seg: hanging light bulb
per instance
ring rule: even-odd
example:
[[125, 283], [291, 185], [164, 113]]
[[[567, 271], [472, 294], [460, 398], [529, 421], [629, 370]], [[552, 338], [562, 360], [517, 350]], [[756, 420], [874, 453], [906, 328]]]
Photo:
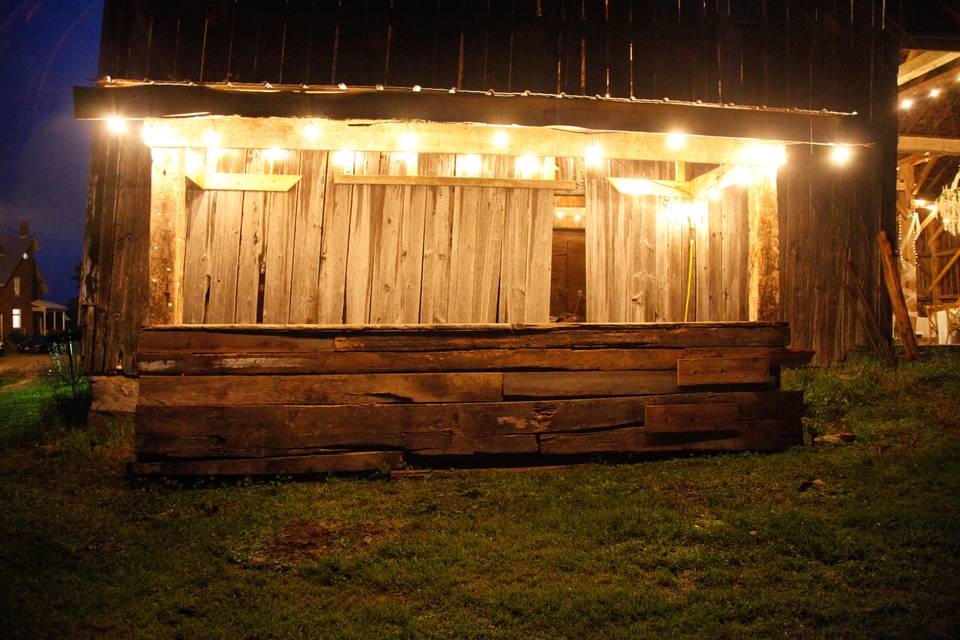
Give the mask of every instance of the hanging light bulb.
[[317, 124], [313, 123], [305, 126], [303, 130], [303, 134], [306, 139], [311, 142], [316, 142], [320, 138], [321, 134], [321, 127]]
[[591, 144], [585, 149], [584, 157], [585, 165], [589, 167], [595, 167], [600, 166], [604, 158], [603, 148], [597, 144]]
[[467, 177], [476, 177], [480, 175], [482, 167], [482, 158], [476, 154], [467, 154], [459, 157], [457, 161], [460, 174]]
[[219, 147], [221, 143], [221, 138], [220, 134], [212, 130], [206, 130], [203, 135], [202, 138], [204, 146], [210, 148], [215, 147]]
[[681, 149], [685, 146], [687, 137], [685, 134], [678, 132], [674, 132], [667, 135], [666, 144], [668, 148], [675, 150]]
[[347, 149], [343, 149], [336, 151], [333, 155], [333, 162], [342, 169], [347, 170], [353, 168], [355, 155], [353, 150]]
[[529, 179], [536, 175], [541, 169], [540, 163], [535, 156], [527, 154], [519, 157], [516, 160], [516, 169], [522, 178]]
[[495, 147], [499, 149], [502, 149], [506, 147], [509, 141], [509, 137], [507, 133], [501, 130], [499, 130], [493, 133], [492, 142]]
[[124, 119], [117, 117], [110, 117], [106, 119], [107, 128], [112, 132], [119, 135], [125, 133], [127, 129], [127, 123]]
[[832, 163], [836, 165], [841, 166], [848, 164], [852, 157], [852, 148], [848, 145], [834, 145], [831, 150], [830, 158]]
[[273, 147], [269, 149], [264, 154], [268, 161], [273, 162], [281, 161], [287, 158], [289, 154], [287, 150], [281, 149], [278, 147]]
[[900, 103], [900, 108], [904, 110], [908, 110], [913, 106], [914, 102], [911, 98], [903, 98]]

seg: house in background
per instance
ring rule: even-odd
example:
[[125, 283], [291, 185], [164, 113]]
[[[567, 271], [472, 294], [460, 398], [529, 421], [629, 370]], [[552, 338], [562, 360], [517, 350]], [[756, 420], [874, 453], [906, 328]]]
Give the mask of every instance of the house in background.
[[48, 287], [34, 256], [39, 246], [34, 236], [30, 234], [28, 222], [22, 219], [17, 235], [0, 235], [0, 339], [5, 339], [16, 333], [28, 337], [38, 334], [44, 335], [52, 331], [65, 328], [67, 319], [67, 307], [39, 298], [48, 292]]

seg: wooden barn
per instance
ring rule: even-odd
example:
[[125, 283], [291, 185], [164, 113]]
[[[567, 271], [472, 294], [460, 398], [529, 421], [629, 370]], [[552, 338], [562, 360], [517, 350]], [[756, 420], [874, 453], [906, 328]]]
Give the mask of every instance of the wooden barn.
[[869, 314], [887, 335], [892, 321], [873, 237], [896, 232], [898, 34], [890, 27], [900, 9], [879, 0], [824, 2], [575, 0], [191, 2], [107, 1], [97, 86], [76, 88], [76, 117], [97, 120], [89, 193], [81, 300], [88, 372], [137, 378], [136, 469], [143, 474], [234, 474], [375, 469], [457, 456], [563, 455], [783, 448], [801, 442], [802, 397], [780, 389], [781, 366], [832, 362], [866, 341], [861, 318]]

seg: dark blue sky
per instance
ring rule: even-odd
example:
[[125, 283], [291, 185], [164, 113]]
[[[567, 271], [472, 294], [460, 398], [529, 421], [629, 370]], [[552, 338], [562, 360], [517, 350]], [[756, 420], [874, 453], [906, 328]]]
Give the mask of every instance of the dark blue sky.
[[72, 86], [89, 83], [96, 75], [103, 6], [103, 0], [0, 0], [0, 150], [0, 231], [15, 231], [20, 219], [27, 218], [41, 245], [37, 258], [51, 288], [47, 298], [64, 303], [77, 294], [71, 278], [74, 265], [80, 261], [81, 253], [90, 141], [94, 123], [74, 121], [72, 117]]

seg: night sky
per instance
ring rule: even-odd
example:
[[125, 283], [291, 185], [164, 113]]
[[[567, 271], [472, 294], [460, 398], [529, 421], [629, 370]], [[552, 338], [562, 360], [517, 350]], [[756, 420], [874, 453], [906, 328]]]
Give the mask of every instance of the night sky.
[[75, 121], [72, 116], [72, 86], [89, 83], [96, 77], [103, 6], [102, 0], [0, 0], [0, 149], [0, 232], [16, 232], [20, 218], [27, 218], [41, 245], [37, 258], [52, 290], [44, 297], [63, 304], [78, 294], [71, 276], [81, 254], [90, 142], [94, 123]]

